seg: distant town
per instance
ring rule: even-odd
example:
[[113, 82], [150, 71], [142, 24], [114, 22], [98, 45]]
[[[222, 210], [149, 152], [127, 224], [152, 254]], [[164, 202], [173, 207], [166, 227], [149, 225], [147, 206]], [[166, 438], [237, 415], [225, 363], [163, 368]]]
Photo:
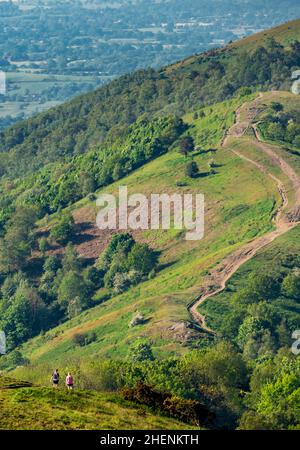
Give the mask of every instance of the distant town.
[[[296, 6], [293, 0], [283, 2], [267, 0], [258, 3], [239, 2], [240, 15], [236, 15], [232, 1], [178, 0], [163, 1], [145, 0], [120, 0], [116, 2], [96, 0], [59, 0], [54, 2], [50, 0], [20, 0], [8, 1], [0, 0], [0, 69], [6, 73], [7, 90], [0, 92], [0, 128], [4, 127], [56, 105], [74, 96], [91, 90], [117, 76], [147, 67], [160, 67], [184, 58], [189, 55], [217, 47], [272, 26], [285, 20], [293, 19], [300, 15], [300, 5]], [[268, 13], [272, 7], [272, 18]]]

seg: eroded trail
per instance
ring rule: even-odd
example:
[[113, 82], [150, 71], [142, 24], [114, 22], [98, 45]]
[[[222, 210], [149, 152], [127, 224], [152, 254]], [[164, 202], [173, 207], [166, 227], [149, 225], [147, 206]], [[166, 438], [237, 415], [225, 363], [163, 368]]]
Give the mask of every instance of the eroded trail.
[[263, 165], [247, 157], [238, 151], [230, 148], [231, 151], [239, 157], [255, 166], [267, 176], [271, 177], [276, 184], [281, 198], [281, 203], [273, 218], [275, 229], [269, 233], [263, 236], [254, 239], [244, 246], [225, 258], [217, 267], [212, 270], [203, 287], [201, 294], [189, 308], [189, 310], [194, 320], [200, 324], [202, 329], [208, 333], [215, 334], [205, 323], [205, 318], [198, 310], [199, 306], [208, 299], [223, 291], [227, 282], [238, 269], [245, 263], [255, 256], [258, 251], [268, 245], [277, 238], [293, 228], [300, 223], [300, 178], [291, 166], [281, 157], [274, 150], [276, 147], [263, 143], [260, 138], [257, 128], [252, 122], [259, 112], [259, 103], [257, 98], [248, 107], [246, 118], [241, 121], [241, 112], [246, 106], [246, 104], [237, 110], [235, 123], [228, 132], [222, 143], [222, 147], [229, 147], [229, 142], [235, 139], [241, 138], [250, 127], [253, 129], [254, 134], [253, 145], [257, 148], [265, 153], [274, 165], [277, 165], [290, 181], [293, 189], [294, 199], [292, 205], [289, 205], [286, 186]]

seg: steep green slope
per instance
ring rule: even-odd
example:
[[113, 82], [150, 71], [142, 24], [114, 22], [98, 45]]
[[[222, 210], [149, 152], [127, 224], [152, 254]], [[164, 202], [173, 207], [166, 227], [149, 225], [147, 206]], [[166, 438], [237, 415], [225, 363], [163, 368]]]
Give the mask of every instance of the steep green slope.
[[[254, 237], [264, 233], [272, 228], [271, 220], [274, 209], [280, 199], [274, 183], [258, 171], [227, 150], [223, 149], [209, 151], [221, 140], [226, 129], [232, 125], [236, 108], [248, 98], [243, 97], [214, 106], [210, 113], [210, 108], [205, 108], [205, 118], [194, 119], [193, 114], [185, 116], [185, 120], [193, 126], [192, 131], [196, 142], [203, 150], [194, 152], [193, 158], [198, 164], [203, 175], [195, 179], [188, 179], [185, 175], [186, 160], [176, 149], [148, 164], [122, 181], [128, 187], [129, 193], [135, 191], [138, 184], [140, 193], [148, 194], [152, 192], [155, 186], [155, 192], [203, 192], [206, 197], [206, 232], [203, 240], [191, 242], [186, 241], [183, 233], [176, 230], [135, 232], [135, 236], [161, 252], [161, 263], [163, 267], [153, 279], [145, 282], [81, 315], [52, 331], [31, 341], [23, 347], [22, 352], [32, 361], [61, 361], [66, 357], [85, 357], [90, 355], [123, 356], [128, 352], [128, 346], [141, 336], [151, 338], [156, 355], [178, 354], [186, 351], [187, 343], [196, 347], [201, 345], [199, 333], [187, 328], [190, 320], [187, 305], [195, 298], [208, 271], [229, 253]], [[95, 235], [93, 242], [96, 246], [103, 238], [93, 225], [95, 205], [85, 200], [71, 207], [78, 224], [90, 216]], [[74, 344], [73, 337], [76, 333], [86, 333], [92, 331], [96, 333], [98, 339], [83, 349]], [[129, 328], [129, 323], [137, 311], [143, 312], [147, 320], [143, 326]], [[78, 249], [85, 257], [90, 257], [91, 241], [79, 244]], [[207, 167], [213, 157], [216, 167], [214, 175], [207, 173]], [[115, 183], [104, 191], [110, 193], [117, 193], [119, 183]], [[95, 295], [95, 301], [102, 298], [105, 293], [101, 290]], [[237, 193], [236, 185], [242, 186]]]
[[[276, 365], [272, 383], [284, 383], [285, 373], [294, 378], [296, 363], [290, 352], [291, 336], [299, 321], [299, 225], [291, 230], [298, 220], [299, 193], [296, 186], [300, 169], [298, 147], [300, 98], [286, 91], [256, 92], [254, 86], [260, 85], [263, 89], [280, 85], [289, 87], [288, 79], [299, 53], [298, 43], [285, 49], [267, 40], [267, 51], [258, 49], [246, 56], [239, 50], [227, 50], [196, 57], [165, 69], [163, 78], [153, 71], [154, 84], [173, 79], [174, 83], [170, 96], [146, 95], [140, 104], [137, 99], [144, 84], [144, 74], [135, 74], [105, 88], [49, 113], [48, 122], [41, 116], [28, 123], [34, 130], [19, 128], [22, 144], [16, 147], [8, 142], [16, 137], [17, 128], [1, 138], [8, 151], [2, 155], [4, 160], [11, 154], [12, 167], [21, 152], [29, 150], [23, 164], [31, 163], [31, 145], [34, 140], [41, 157], [36, 153], [36, 168], [43, 164], [48, 145], [52, 146], [49, 155], [59, 160], [33, 174], [14, 181], [3, 178], [3, 230], [10, 239], [1, 240], [1, 268], [5, 267], [2, 255], [6, 244], [9, 260], [12, 241], [20, 239], [15, 227], [21, 206], [40, 205], [36, 233], [31, 234], [34, 224], [26, 214], [27, 228], [21, 232], [33, 238], [33, 244], [24, 238], [17, 250], [22, 252], [24, 241], [27, 246], [23, 265], [2, 269], [1, 306], [0, 324], [8, 333], [9, 348], [20, 347], [0, 360], [0, 369], [13, 370], [16, 376], [46, 385], [54, 366], [73, 371], [80, 386], [106, 391], [135, 385], [140, 379], [182, 398], [195, 399], [213, 407], [217, 423], [226, 428], [236, 427], [240, 418], [245, 428], [258, 427], [284, 428], [298, 425], [297, 399], [282, 407], [281, 398], [268, 396], [268, 404], [280, 408], [274, 426], [268, 409], [254, 403], [250, 406], [256, 414], [244, 417], [248, 397], [267, 394], [270, 369]], [[103, 193], [117, 194], [120, 185], [127, 185], [129, 193], [204, 193], [206, 201], [205, 234], [201, 241], [185, 241], [185, 231], [172, 230], [133, 231], [133, 237], [159, 253], [159, 265], [138, 283], [127, 285], [122, 293], [107, 283], [94, 284], [93, 293], [85, 294], [88, 301], [70, 313], [68, 308], [79, 296], [73, 288], [78, 278], [83, 282], [99, 256], [106, 250], [113, 233], [100, 231], [96, 226], [96, 195]], [[190, 307], [208, 288], [214, 292], [219, 285], [214, 277], [216, 273], [222, 278], [222, 262], [229, 260], [231, 268], [237, 263], [233, 256], [258, 240], [263, 243], [266, 235], [274, 237], [251, 261], [239, 268], [222, 293], [209, 299], [198, 308], [199, 314], [207, 314], [207, 321], [216, 333], [207, 330], [203, 317], [196, 316]], [[78, 136], [67, 128], [62, 113], [69, 114], [76, 127], [79, 102], [95, 101], [93, 114], [100, 110], [98, 94], [103, 102], [103, 122], [92, 122], [80, 135], [83, 139], [82, 155], [73, 155]], [[83, 265], [74, 257], [66, 261], [66, 267], [77, 267], [67, 285], [72, 297], [64, 311], [60, 298], [61, 276], [66, 268], [45, 270], [51, 256], [65, 254], [68, 238], [80, 255]], [[125, 99], [138, 114], [141, 103], [148, 112], [128, 127], [123, 115], [123, 83], [135, 99]], [[64, 241], [52, 241], [53, 231], [68, 214], [75, 218], [74, 232]], [[234, 91], [226, 89], [229, 99], [218, 103], [213, 101], [224, 97], [223, 85], [238, 70], [247, 74], [247, 82], [240, 73]], [[184, 135], [194, 138], [195, 148], [186, 156], [180, 151]], [[84, 192], [80, 190], [84, 165], [94, 188]], [[36, 403], [35, 392], [51, 403], [53, 392], [42, 390], [24, 392]], [[63, 157], [57, 153], [62, 136], [74, 139]], [[187, 165], [190, 161], [198, 165], [199, 172], [194, 178], [187, 175]], [[255, 130], [254, 121], [264, 140], [272, 141], [272, 152], [268, 153]], [[284, 218], [278, 235], [277, 212], [283, 207]], [[282, 420], [281, 409], [291, 409], [291, 421]], [[296, 396], [297, 380], [288, 386], [290, 395]], [[265, 368], [263, 385], [258, 386], [256, 379]], [[202, 71], [211, 75], [202, 86], [200, 80]], [[38, 247], [36, 236], [47, 240], [47, 245]], [[288, 202], [288, 209], [296, 207], [292, 218], [285, 216]], [[279, 36], [290, 36], [290, 29], [282, 27]], [[11, 408], [11, 395], [4, 391], [6, 405]], [[37, 317], [41, 319], [32, 330], [27, 326]], [[82, 109], [84, 120], [92, 120], [89, 111]], [[73, 427], [80, 427], [83, 422], [76, 415]], [[121, 114], [121, 127], [113, 125], [117, 122], [117, 111]], [[29, 427], [35, 427], [36, 418], [29, 417]], [[286, 169], [286, 162], [297, 176], [291, 176]], [[103, 145], [91, 144], [94, 139], [103, 139]], [[132, 325], [133, 319], [142, 315], [143, 320]], [[236, 91], [239, 85], [253, 86], [248, 88]], [[286, 372], [279, 372], [283, 361]], [[107, 94], [115, 88], [113, 99]], [[220, 61], [224, 62], [224, 80]], [[298, 25], [292, 24], [293, 36]], [[94, 427], [93, 419], [86, 427]]]
[[[266, 40], [264, 33], [253, 37], [256, 45], [249, 48], [248, 41], [238, 46], [230, 46], [193, 57], [159, 71], [147, 70], [124, 76], [90, 94], [84, 95], [27, 121], [19, 123], [0, 134], [0, 149], [2, 153], [0, 161], [1, 175], [13, 177], [32, 172], [49, 162], [66, 159], [73, 155], [84, 153], [95, 146], [106, 148], [117, 136], [126, 137], [128, 125], [133, 124], [143, 113], [147, 116], [158, 114], [169, 115], [174, 111], [180, 115], [192, 108], [230, 98], [239, 89], [245, 86], [263, 89], [278, 88], [289, 83], [291, 70], [299, 65], [299, 46], [292, 43], [300, 37], [300, 21], [293, 21], [291, 25], [269, 31], [269, 36], [280, 42], [290, 41], [291, 46], [284, 48], [274, 41]], [[246, 55], [245, 50], [250, 50]]]

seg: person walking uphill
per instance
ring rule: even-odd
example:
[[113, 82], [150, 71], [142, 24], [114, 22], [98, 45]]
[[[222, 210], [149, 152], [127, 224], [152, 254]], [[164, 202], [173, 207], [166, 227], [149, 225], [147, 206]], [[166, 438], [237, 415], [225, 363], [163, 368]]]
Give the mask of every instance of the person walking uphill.
[[53, 373], [52, 376], [51, 380], [53, 385], [53, 387], [58, 388], [60, 376], [57, 368]]
[[68, 390], [72, 390], [74, 386], [74, 382], [73, 377], [71, 373], [68, 373], [67, 377], [66, 378], [66, 385]]

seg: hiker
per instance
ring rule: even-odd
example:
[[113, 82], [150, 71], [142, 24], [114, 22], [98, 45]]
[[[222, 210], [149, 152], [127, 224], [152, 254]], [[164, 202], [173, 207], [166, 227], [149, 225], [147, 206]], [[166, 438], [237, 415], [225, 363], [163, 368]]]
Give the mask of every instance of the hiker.
[[68, 373], [68, 374], [66, 378], [66, 385], [68, 390], [72, 390], [74, 385], [73, 377], [71, 373]]
[[53, 372], [51, 380], [54, 388], [58, 388], [60, 375], [59, 374], [58, 369], [54, 369], [56, 370]]

